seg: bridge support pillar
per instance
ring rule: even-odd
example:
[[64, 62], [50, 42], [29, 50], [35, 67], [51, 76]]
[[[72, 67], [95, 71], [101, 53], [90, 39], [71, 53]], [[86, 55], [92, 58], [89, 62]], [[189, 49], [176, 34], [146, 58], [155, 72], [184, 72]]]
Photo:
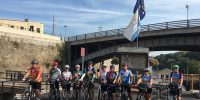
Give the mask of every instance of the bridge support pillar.
[[119, 56], [118, 55], [119, 59], [119, 67], [120, 65], [119, 69], [121, 69], [123, 63], [127, 63], [128, 65], [128, 69], [135, 71], [133, 72], [136, 73], [136, 71], [141, 71], [146, 67], [148, 66], [148, 57], [149, 49], [147, 48], [143, 48], [127, 47], [121, 47], [119, 48], [118, 48], [117, 52]]

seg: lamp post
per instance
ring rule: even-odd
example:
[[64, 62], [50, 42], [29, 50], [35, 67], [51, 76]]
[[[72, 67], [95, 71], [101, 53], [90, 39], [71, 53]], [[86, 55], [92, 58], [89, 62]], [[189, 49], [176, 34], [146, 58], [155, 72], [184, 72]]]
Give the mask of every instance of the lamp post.
[[65, 40], [67, 27], [69, 26], [66, 25], [64, 26], [65, 30], [65, 34], [64, 32], [65, 36], [64, 34], [64, 40]]
[[188, 15], [189, 11], [189, 5], [186, 4], [187, 14], [187, 27], [189, 27]]

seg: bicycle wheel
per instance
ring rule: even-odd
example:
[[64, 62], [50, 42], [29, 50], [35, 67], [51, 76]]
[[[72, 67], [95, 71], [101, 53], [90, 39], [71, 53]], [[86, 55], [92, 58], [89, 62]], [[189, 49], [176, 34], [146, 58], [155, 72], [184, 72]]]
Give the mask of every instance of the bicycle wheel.
[[97, 95], [98, 99], [99, 100], [101, 100], [101, 91], [102, 90], [98, 89], [98, 97]]
[[56, 100], [57, 99], [56, 90], [52, 89], [51, 88], [49, 96], [49, 100]]
[[22, 95], [22, 100], [31, 100], [30, 95], [30, 91], [29, 90], [25, 90], [23, 94]]
[[64, 88], [61, 93], [61, 100], [68, 100], [67, 97], [67, 92]]

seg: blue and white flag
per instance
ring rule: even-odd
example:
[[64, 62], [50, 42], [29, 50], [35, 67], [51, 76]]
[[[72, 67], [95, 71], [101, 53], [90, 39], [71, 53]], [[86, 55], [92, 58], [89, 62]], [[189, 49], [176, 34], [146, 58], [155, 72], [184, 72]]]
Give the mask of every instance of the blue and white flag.
[[132, 42], [137, 38], [141, 30], [141, 26], [142, 27], [140, 22], [145, 16], [144, 0], [137, 0], [137, 1], [136, 3], [133, 11], [134, 15], [131, 21], [124, 31], [124, 33], [123, 33], [126, 38]]

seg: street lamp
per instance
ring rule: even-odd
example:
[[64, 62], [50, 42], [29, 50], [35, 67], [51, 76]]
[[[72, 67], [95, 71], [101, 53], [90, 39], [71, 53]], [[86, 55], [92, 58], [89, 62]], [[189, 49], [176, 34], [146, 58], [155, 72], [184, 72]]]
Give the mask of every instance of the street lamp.
[[189, 11], [189, 5], [186, 4], [187, 14], [187, 27], [189, 27], [188, 15]]
[[65, 36], [64, 34], [64, 40], [66, 36], [66, 31], [68, 26], [66, 25], [64, 26], [65, 30], [65, 34], [64, 32]]

